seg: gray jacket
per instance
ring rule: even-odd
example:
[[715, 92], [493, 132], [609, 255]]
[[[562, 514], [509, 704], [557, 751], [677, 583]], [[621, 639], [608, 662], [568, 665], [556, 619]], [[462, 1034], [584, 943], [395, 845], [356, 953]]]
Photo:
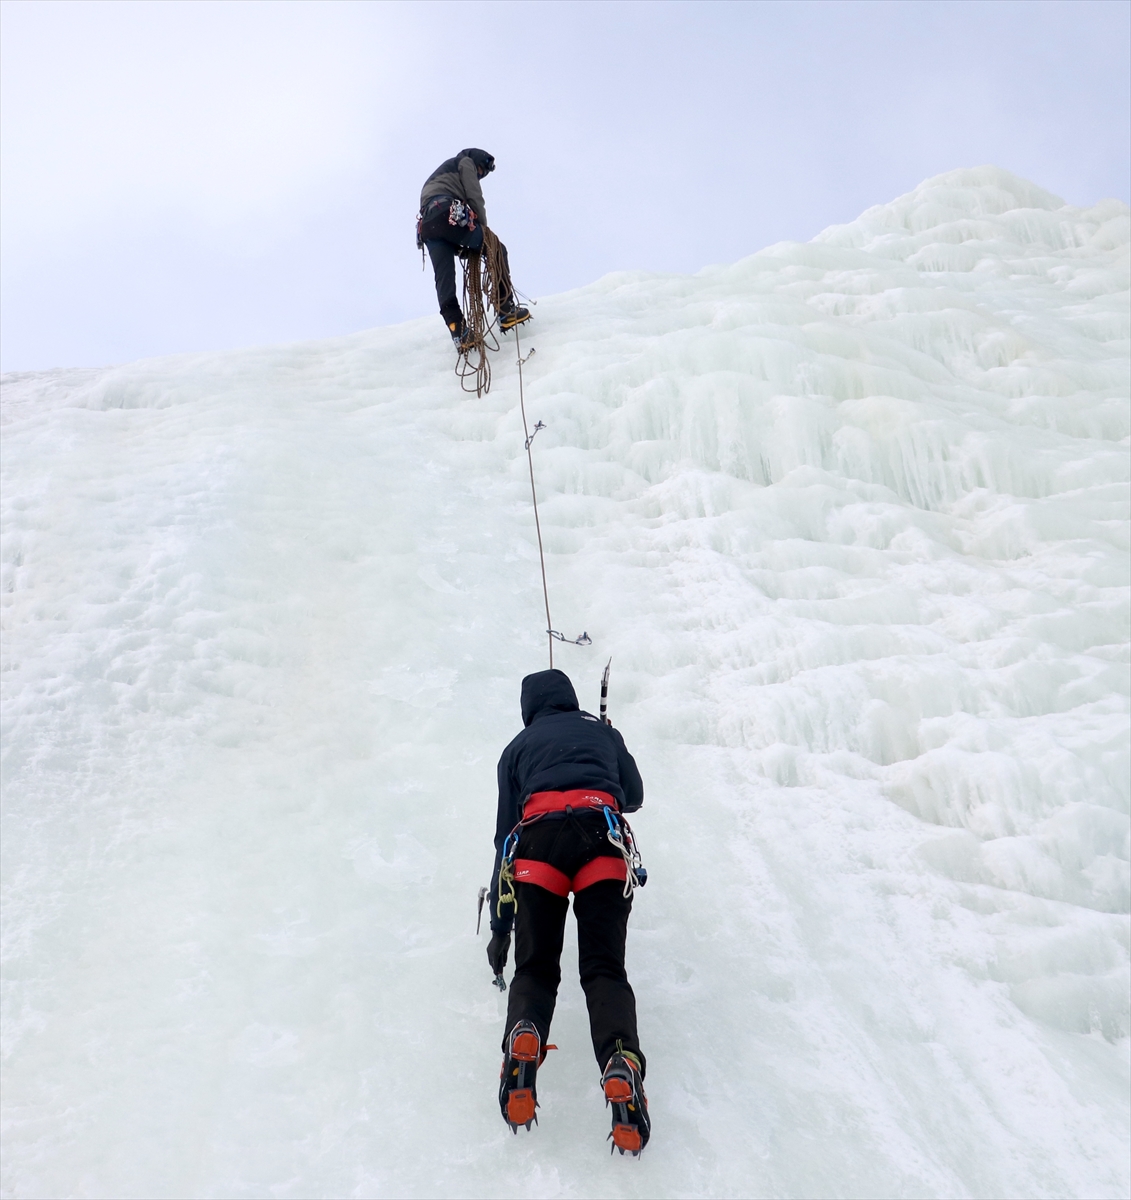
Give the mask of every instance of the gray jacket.
[[422, 190], [420, 204], [422, 211], [430, 198], [438, 196], [449, 196], [463, 200], [474, 210], [480, 224], [487, 225], [484, 199], [475, 164], [472, 158], [465, 152], [460, 156], [450, 158], [440, 165], [427, 180]]

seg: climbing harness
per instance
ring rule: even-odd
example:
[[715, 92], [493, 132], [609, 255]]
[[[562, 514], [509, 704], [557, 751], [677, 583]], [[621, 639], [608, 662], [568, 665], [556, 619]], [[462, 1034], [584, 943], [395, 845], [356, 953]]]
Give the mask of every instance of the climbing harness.
[[[615, 880], [624, 884], [623, 896], [629, 899], [636, 887], [643, 887], [647, 881], [647, 870], [643, 867], [631, 827], [619, 811], [619, 805], [613, 795], [593, 789], [570, 790], [533, 793], [525, 802], [520, 820], [507, 836], [502, 849], [498, 879], [496, 915], [501, 918], [503, 905], [513, 905], [516, 915], [518, 910], [516, 883], [522, 882], [535, 884], [563, 898], [604, 880]], [[619, 858], [602, 855], [585, 864], [572, 878], [545, 861], [517, 858], [522, 829], [551, 815], [569, 816], [583, 811], [601, 811], [606, 821], [606, 838], [619, 854]]]
[[608, 856], [601, 856], [594, 859], [579, 870], [572, 878], [544, 861], [536, 860], [515, 860], [515, 878], [517, 882], [532, 883], [565, 899], [571, 892], [579, 892], [596, 883], [607, 880], [624, 881], [626, 868], [621, 860]]

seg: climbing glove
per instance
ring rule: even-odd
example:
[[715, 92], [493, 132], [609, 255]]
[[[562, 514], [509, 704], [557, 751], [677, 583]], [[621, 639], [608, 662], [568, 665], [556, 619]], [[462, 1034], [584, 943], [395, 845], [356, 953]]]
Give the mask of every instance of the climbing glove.
[[497, 976], [502, 974], [506, 965], [511, 943], [511, 937], [510, 933], [493, 932], [486, 951], [489, 963], [493, 972]]

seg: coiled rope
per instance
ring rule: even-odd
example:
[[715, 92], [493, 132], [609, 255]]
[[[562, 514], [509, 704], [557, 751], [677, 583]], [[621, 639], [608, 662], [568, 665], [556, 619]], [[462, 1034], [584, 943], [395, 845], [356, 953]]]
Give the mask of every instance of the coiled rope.
[[487, 352], [499, 350], [496, 327], [501, 298], [515, 295], [506, 261], [501, 251], [499, 240], [489, 228], [483, 227], [483, 251], [466, 251], [463, 255], [463, 307], [465, 323], [465, 347], [458, 356], [455, 370], [464, 391], [482, 396], [490, 390], [491, 370]]

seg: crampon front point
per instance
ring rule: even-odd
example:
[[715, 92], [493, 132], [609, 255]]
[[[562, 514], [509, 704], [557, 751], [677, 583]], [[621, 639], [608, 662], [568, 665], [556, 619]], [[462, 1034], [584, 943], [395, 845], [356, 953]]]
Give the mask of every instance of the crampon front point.
[[610, 1058], [602, 1078], [602, 1084], [607, 1106], [612, 1106], [612, 1128], [607, 1138], [612, 1141], [610, 1153], [618, 1149], [622, 1155], [627, 1151], [638, 1157], [650, 1137], [650, 1123], [646, 1096], [642, 1084], [642, 1077], [634, 1055], [618, 1052]]
[[503, 1117], [515, 1135], [520, 1125], [530, 1130], [532, 1124], [537, 1122], [537, 1102], [535, 1080], [537, 1070], [549, 1050], [557, 1048], [552, 1045], [542, 1046], [540, 1036], [532, 1022], [524, 1020], [517, 1023], [509, 1036], [500, 1079], [500, 1106]]

